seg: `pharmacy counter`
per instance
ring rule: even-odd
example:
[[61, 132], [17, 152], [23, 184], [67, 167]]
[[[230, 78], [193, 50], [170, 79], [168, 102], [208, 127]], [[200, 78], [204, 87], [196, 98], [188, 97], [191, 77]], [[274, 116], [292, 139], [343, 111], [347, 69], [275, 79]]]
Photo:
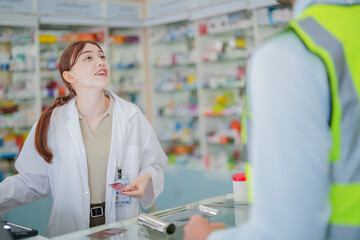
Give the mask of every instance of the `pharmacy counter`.
[[[208, 221], [213, 222], [224, 222], [228, 228], [243, 223], [247, 218], [248, 210], [248, 206], [246, 203], [240, 204], [234, 204], [233, 200], [227, 195], [223, 195], [221, 196], [215, 197], [192, 203], [178, 207], [151, 213], [153, 215], [161, 218], [178, 215], [182, 212], [183, 214], [186, 209], [191, 209], [198, 208], [199, 205], [204, 207], [220, 210], [216, 215], [208, 218]], [[104, 229], [115, 228], [126, 229], [126, 231], [108, 238], [112, 240], [122, 240], [129, 239], [133, 240], [160, 239], [169, 239], [173, 240], [178, 239], [183, 239], [183, 226], [177, 226], [175, 233], [171, 235], [160, 233], [143, 226], [137, 225], [137, 217], [114, 223], [100, 226], [56, 237], [51, 239], [58, 240], [70, 240], [81, 239], [86, 240], [92, 238], [87, 235], [106, 230]], [[176, 225], [181, 225], [182, 222], [177, 222]], [[183, 223], [188, 219], [182, 219]]]

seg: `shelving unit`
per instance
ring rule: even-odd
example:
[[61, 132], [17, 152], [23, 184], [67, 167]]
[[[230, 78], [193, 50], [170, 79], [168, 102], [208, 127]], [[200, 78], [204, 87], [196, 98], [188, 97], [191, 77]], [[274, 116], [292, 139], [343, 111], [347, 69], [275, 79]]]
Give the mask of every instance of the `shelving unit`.
[[202, 84], [201, 90], [203, 127], [202, 143], [202, 154], [204, 161], [204, 166], [208, 168], [222, 170], [240, 170], [240, 160], [241, 142], [240, 137], [241, 127], [240, 118], [245, 91], [246, 66], [248, 54], [254, 46], [253, 28], [251, 19], [252, 15], [252, 11], [242, 11], [205, 19], [199, 22], [199, 41], [201, 46], [200, 51], [200, 73]]
[[141, 30], [142, 29], [113, 28], [109, 28], [109, 48], [111, 68], [111, 75], [112, 83], [110, 89], [112, 90], [121, 97], [126, 100], [134, 103], [140, 107], [145, 113], [145, 90], [144, 77], [143, 38]]
[[36, 120], [37, 113], [36, 104], [36, 96], [37, 92], [36, 85], [36, 78], [37, 72], [36, 59], [35, 28], [27, 27], [5, 26], [0, 28], [0, 137], [0, 159], [14, 159], [21, 148], [29, 130]]
[[[191, 168], [208, 169], [213, 169], [225, 171], [243, 171], [241, 136], [241, 113], [244, 106], [244, 101], [246, 77], [246, 68], [249, 55], [255, 47], [267, 38], [284, 29], [291, 14], [291, 10], [283, 7], [262, 5], [260, 4], [243, 10], [198, 20], [192, 22], [191, 38], [183, 37], [187, 32], [180, 27], [190, 23], [184, 21], [153, 27], [151, 31], [155, 36], [150, 35], [151, 43], [150, 47], [151, 67], [151, 83], [154, 88], [153, 97], [155, 104], [153, 111], [155, 116], [153, 122], [159, 138], [169, 157], [169, 163], [176, 165], [185, 165]], [[182, 154], [182, 149], [176, 149], [181, 138], [181, 130], [185, 124], [195, 125], [196, 129], [185, 130], [196, 134], [192, 141], [182, 141], [189, 146], [196, 145], [196, 154]], [[196, 79], [196, 87], [191, 87], [176, 81], [183, 76], [189, 75], [189, 69], [194, 72]], [[191, 109], [197, 109], [189, 112], [189, 101], [194, 103]], [[184, 57], [177, 61], [177, 55]]]
[[196, 166], [200, 162], [198, 120], [199, 116], [198, 105], [198, 94], [197, 96], [198, 83], [196, 74], [195, 37], [195, 24], [187, 21], [157, 27], [150, 29], [149, 37], [150, 47], [151, 81], [153, 88], [154, 118], [153, 123], [155, 130], [162, 145], [169, 157], [169, 162], [184, 165], [191, 164]]

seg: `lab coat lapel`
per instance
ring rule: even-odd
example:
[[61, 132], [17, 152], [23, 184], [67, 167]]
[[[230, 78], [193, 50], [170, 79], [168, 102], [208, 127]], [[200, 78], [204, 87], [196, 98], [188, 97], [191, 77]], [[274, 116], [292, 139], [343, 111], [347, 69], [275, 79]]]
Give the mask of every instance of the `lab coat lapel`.
[[75, 104], [76, 99], [72, 99], [69, 103], [65, 105], [63, 110], [65, 118], [67, 119], [66, 123], [66, 127], [68, 130], [71, 137], [72, 144], [74, 145], [77, 151], [77, 152], [81, 158], [86, 160], [86, 153], [81, 130], [79, 120], [79, 116], [78, 111]]

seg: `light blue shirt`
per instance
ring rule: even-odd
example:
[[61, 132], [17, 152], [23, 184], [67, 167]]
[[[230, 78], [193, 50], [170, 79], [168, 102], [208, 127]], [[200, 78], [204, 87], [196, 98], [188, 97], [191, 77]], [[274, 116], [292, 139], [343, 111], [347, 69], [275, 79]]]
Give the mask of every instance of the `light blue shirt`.
[[[327, 226], [331, 212], [331, 208], [328, 197], [328, 192], [330, 184], [328, 156], [332, 143], [329, 125], [331, 106], [329, 85], [325, 66], [319, 57], [309, 52], [297, 36], [292, 32], [286, 32], [259, 47], [252, 56], [248, 68], [248, 83], [247, 90], [252, 117], [252, 123], [249, 132], [250, 136], [249, 157], [253, 167], [253, 181], [254, 201], [247, 223], [238, 227], [213, 232], [208, 238], [209, 240], [230, 239], [302, 240], [307, 239], [325, 239]], [[294, 7], [294, 15], [298, 16], [304, 9], [315, 2], [324, 2], [346, 4], [346, 0], [332, 0], [324, 1], [298, 0]]]

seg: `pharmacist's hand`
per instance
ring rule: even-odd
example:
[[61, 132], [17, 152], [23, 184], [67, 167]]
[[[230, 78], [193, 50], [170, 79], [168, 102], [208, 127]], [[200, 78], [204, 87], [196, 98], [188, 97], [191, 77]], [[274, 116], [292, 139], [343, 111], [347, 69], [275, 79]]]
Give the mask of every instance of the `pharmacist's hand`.
[[125, 195], [126, 195], [130, 197], [133, 197], [141, 199], [144, 195], [146, 188], [147, 185], [151, 179], [152, 179], [150, 174], [145, 174], [138, 177], [131, 183], [125, 187], [123, 192], [120, 194]]
[[191, 217], [188, 224], [184, 226], [184, 240], [204, 240], [209, 236], [211, 232], [221, 229], [226, 228], [226, 226], [222, 223], [209, 223], [204, 217], [196, 215], [196, 216]]

